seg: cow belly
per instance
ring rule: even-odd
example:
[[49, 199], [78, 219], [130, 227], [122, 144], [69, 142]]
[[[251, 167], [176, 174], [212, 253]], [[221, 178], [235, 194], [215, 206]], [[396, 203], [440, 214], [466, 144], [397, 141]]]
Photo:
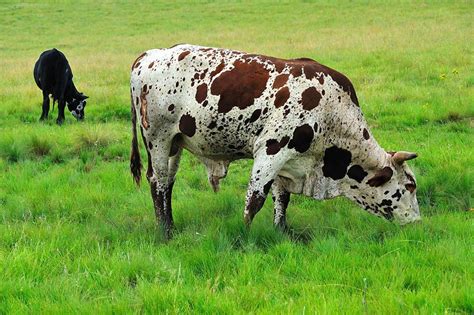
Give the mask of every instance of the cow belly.
[[226, 145], [218, 142], [212, 142], [213, 139], [205, 140], [200, 141], [196, 139], [190, 139], [183, 136], [182, 147], [189, 151], [198, 157], [204, 157], [208, 159], [216, 161], [225, 160], [232, 161], [244, 158], [252, 158], [252, 153], [250, 149], [246, 146], [235, 149], [239, 144], [230, 142]]

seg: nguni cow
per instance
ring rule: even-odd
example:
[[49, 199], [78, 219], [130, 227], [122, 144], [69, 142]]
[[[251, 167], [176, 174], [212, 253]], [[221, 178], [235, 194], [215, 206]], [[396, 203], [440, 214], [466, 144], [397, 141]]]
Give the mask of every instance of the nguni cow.
[[291, 193], [302, 194], [318, 199], [326, 199], [344, 195], [372, 214], [404, 224], [420, 219], [420, 215], [415, 191], [416, 185], [414, 175], [404, 161], [415, 158], [416, 154], [402, 151], [386, 152], [374, 139], [362, 114], [354, 88], [349, 79], [342, 74], [313, 60], [307, 58], [288, 60], [224, 49], [203, 47], [183, 44], [166, 49], [152, 49], [141, 54], [131, 66], [131, 105], [133, 132], [131, 159], [131, 171], [138, 185], [141, 175], [141, 165], [137, 139], [136, 122], [138, 121], [148, 156], [148, 177], [157, 218], [164, 226], [168, 237], [173, 227], [171, 194], [183, 147], [199, 158], [207, 167], [209, 183], [217, 191], [220, 179], [226, 176], [229, 163], [237, 159], [250, 158], [254, 160], [245, 204], [244, 219], [248, 226], [262, 206], [271, 187], [274, 203], [274, 225], [286, 229], [286, 211]]
[[61, 125], [65, 119], [64, 112], [65, 104], [67, 103], [68, 108], [72, 115], [78, 120], [84, 119], [84, 111], [86, 104], [86, 100], [88, 97], [78, 92], [72, 80], [73, 76], [72, 71], [64, 54], [55, 48], [45, 51], [41, 54], [34, 67], [34, 78], [36, 83], [43, 93], [43, 97], [42, 114], [39, 120], [44, 120], [48, 117], [50, 101], [49, 94], [53, 96], [53, 104], [58, 100], [58, 113], [57, 124]]

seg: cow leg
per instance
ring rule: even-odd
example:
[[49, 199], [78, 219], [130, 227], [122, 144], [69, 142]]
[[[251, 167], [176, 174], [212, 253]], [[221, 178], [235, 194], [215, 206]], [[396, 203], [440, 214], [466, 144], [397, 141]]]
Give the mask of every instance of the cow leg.
[[166, 238], [170, 238], [172, 234], [173, 224], [171, 209], [171, 195], [173, 183], [170, 184], [169, 167], [169, 157], [168, 157], [170, 145], [156, 145], [149, 151], [152, 166], [150, 170], [151, 175], [149, 179], [152, 198], [154, 203], [155, 213], [158, 222], [163, 226]]
[[244, 213], [244, 220], [247, 226], [250, 226], [253, 219], [256, 214], [263, 206], [268, 193], [273, 183], [275, 178], [286, 160], [283, 159], [282, 156], [274, 155], [271, 158], [265, 154], [264, 155], [255, 157], [254, 161], [251, 178], [247, 193], [246, 201], [246, 205]]
[[43, 101], [42, 110], [42, 114], [40, 118], [40, 120], [44, 120], [48, 118], [48, 116], [50, 105], [50, 99], [48, 93], [47, 94], [44, 90], [43, 92]]
[[[178, 170], [180, 160], [181, 156], [182, 150], [183, 149], [179, 148], [175, 155], [169, 158], [168, 163], [168, 186], [166, 191], [164, 207], [164, 218], [165, 222], [170, 222], [173, 228], [172, 205], [172, 192], [175, 181], [175, 176]], [[172, 235], [167, 235], [168, 238]]]
[[272, 186], [272, 195], [274, 203], [274, 223], [275, 227], [279, 228], [280, 230], [285, 231], [288, 229], [286, 221], [286, 210], [290, 200], [290, 193], [283, 187], [281, 179], [277, 176]]
[[58, 103], [58, 117], [56, 121], [58, 125], [62, 125], [65, 119], [64, 111], [65, 107], [65, 101], [62, 99], [60, 99]]

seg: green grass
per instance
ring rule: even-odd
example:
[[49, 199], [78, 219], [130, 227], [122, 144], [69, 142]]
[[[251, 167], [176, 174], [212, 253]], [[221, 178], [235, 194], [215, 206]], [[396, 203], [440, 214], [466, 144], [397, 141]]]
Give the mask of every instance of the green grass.
[[[0, 313], [140, 313], [412, 313], [474, 313], [474, 223], [473, 216], [474, 114], [473, 23], [474, 9], [471, 1], [401, 2], [311, 2], [291, 3], [255, 2], [150, 3], [136, 4], [95, 2], [71, 4], [60, 2], [50, 3], [1, 2], [0, 17]], [[173, 196], [177, 235], [167, 243], [156, 228], [148, 185], [135, 188], [129, 173], [130, 130], [129, 111], [129, 66], [139, 53], [149, 48], [166, 47], [180, 42], [226, 47], [281, 57], [310, 57], [348, 74], [355, 85], [363, 111], [379, 143], [388, 150], [418, 151], [420, 157], [411, 163], [419, 181], [418, 197], [424, 219], [421, 224], [399, 227], [368, 214], [343, 198], [321, 202], [294, 195], [289, 208], [289, 222], [298, 232], [291, 237], [272, 229], [272, 204], [269, 198], [248, 232], [243, 228], [242, 213], [251, 160], [232, 164], [217, 196], [207, 183], [204, 167], [192, 156], [185, 153]], [[84, 123], [76, 123], [70, 114], [62, 127], [55, 126], [56, 109], [47, 123], [39, 123], [41, 95], [32, 78], [33, 65], [41, 51], [55, 47], [67, 53], [78, 89], [90, 96]]]

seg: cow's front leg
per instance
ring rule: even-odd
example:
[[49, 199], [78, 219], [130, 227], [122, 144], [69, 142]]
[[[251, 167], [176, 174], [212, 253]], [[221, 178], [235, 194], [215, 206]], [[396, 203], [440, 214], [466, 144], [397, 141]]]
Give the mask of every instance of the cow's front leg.
[[290, 199], [290, 193], [283, 186], [281, 178], [277, 176], [272, 186], [272, 195], [274, 203], [274, 225], [278, 228], [283, 231], [287, 231], [288, 227], [286, 221], [286, 210], [288, 206]]
[[47, 93], [43, 91], [43, 99], [42, 110], [42, 114], [40, 118], [41, 121], [47, 119], [48, 117], [49, 110], [50, 106], [50, 101], [48, 93]]
[[251, 223], [256, 214], [263, 206], [268, 193], [273, 183], [275, 178], [283, 165], [285, 161], [282, 156], [275, 155], [271, 156], [267, 156], [265, 153], [260, 156], [256, 157], [252, 169], [252, 174], [246, 197], [246, 205], [244, 213], [244, 221], [248, 227]]
[[65, 101], [60, 99], [58, 103], [58, 117], [56, 121], [58, 125], [62, 125], [65, 119], [64, 108], [65, 110]]

